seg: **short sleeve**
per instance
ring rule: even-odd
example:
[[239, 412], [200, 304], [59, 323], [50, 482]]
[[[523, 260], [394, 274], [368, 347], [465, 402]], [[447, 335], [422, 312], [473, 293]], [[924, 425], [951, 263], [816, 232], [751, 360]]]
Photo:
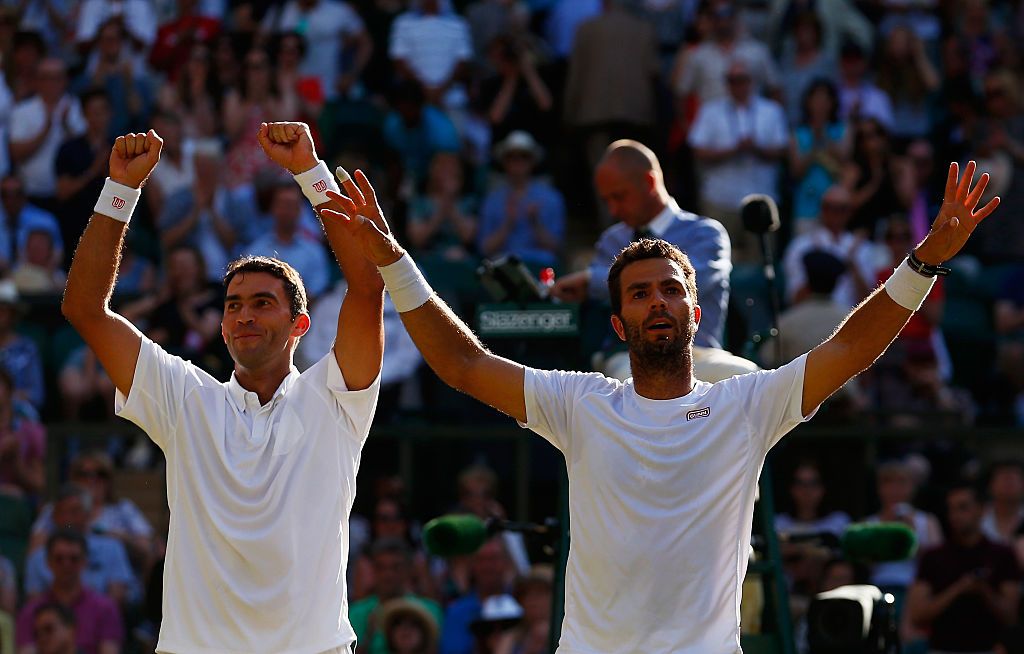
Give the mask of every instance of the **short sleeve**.
[[760, 371], [731, 378], [723, 383], [733, 387], [737, 404], [745, 409], [748, 425], [754, 440], [766, 452], [787, 433], [811, 416], [804, 417], [802, 413], [803, 384], [806, 359], [806, 354], [777, 369]]
[[364, 443], [369, 434], [379, 395], [381, 378], [379, 374], [372, 384], [365, 389], [356, 391], [349, 390], [347, 386], [332, 349], [305, 374], [312, 372], [321, 366], [325, 367], [315, 374], [326, 374], [326, 387], [334, 398], [347, 422], [348, 429], [345, 431], [360, 443]]
[[589, 383], [602, 383], [606, 385], [610, 382], [600, 374], [537, 369], [526, 367], [524, 378], [524, 390], [527, 418], [520, 426], [530, 429], [550, 442], [564, 454], [569, 453], [571, 446], [571, 415], [575, 402]]
[[408, 27], [408, 16], [399, 16], [393, 24], [389, 40], [388, 54], [390, 58], [395, 60], [406, 59], [411, 53], [411, 45]]
[[208, 377], [210, 382], [216, 381], [190, 363], [171, 355], [147, 338], [142, 337], [142, 343], [131, 388], [127, 397], [117, 389], [115, 396], [115, 414], [127, 419], [142, 428], [153, 441], [165, 451], [171, 442], [178, 417], [190, 389], [204, 382], [202, 376]]
[[36, 109], [36, 105], [29, 100], [27, 103], [15, 106], [11, 114], [9, 123], [10, 130], [9, 137], [11, 142], [17, 142], [29, 140], [39, 135], [45, 124], [45, 116]]

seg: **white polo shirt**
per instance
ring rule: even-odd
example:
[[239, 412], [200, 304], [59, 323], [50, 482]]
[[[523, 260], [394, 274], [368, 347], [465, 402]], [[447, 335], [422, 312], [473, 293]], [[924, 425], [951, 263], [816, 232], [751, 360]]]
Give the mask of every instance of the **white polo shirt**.
[[356, 489], [356, 473], [377, 401], [380, 379], [364, 391], [348, 391], [332, 351], [300, 375], [294, 367], [267, 404], [261, 407], [255, 393], [244, 390], [234, 378], [223, 384], [202, 370], [144, 339], [129, 397], [117, 393], [116, 412], [140, 426], [164, 452], [167, 460], [167, 492], [171, 515], [164, 575], [163, 616], [157, 652], [179, 654], [316, 654], [356, 641], [349, 622], [345, 580], [348, 544], [348, 520]]
[[755, 490], [768, 448], [800, 422], [805, 355], [778, 370], [754, 372], [712, 384], [698, 381], [689, 395], [671, 400], [650, 400], [636, 394], [631, 377], [624, 383], [598, 374], [527, 369], [524, 383], [528, 421], [525, 425], [555, 445], [565, 456], [569, 476], [570, 550], [566, 575], [565, 611], [558, 654], [731, 654], [740, 652], [740, 596], [748, 558]]

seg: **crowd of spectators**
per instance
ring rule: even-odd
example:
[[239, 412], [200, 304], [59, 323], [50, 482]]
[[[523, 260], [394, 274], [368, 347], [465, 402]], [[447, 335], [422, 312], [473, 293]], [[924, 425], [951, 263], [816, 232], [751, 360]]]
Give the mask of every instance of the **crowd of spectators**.
[[[790, 360], [826, 337], [844, 314], [864, 298], [926, 233], [940, 202], [947, 162], [976, 159], [1002, 201], [876, 368], [848, 385], [826, 408], [844, 420], [892, 429], [1024, 424], [1024, 25], [1024, 3], [1017, 0], [48, 0], [0, 0], [0, 497], [5, 535], [24, 522], [24, 540], [0, 538], [0, 614], [17, 618], [17, 652], [109, 652], [141, 647], [152, 638], [163, 543], [160, 532], [130, 500], [116, 497], [111, 483], [119, 469], [160, 466], [146, 441], [106, 443], [102, 453], [46, 448], [49, 423], [112, 420], [114, 388], [89, 349], [55, 322], [70, 260], [102, 185], [113, 137], [154, 127], [166, 140], [162, 160], [148, 183], [124, 248], [114, 306], [161, 346], [226, 379], [232, 366], [220, 335], [221, 277], [228, 260], [243, 254], [277, 255], [301, 271], [312, 304], [313, 328], [300, 346], [296, 363], [306, 368], [330, 350], [337, 308], [346, 289], [315, 216], [293, 183], [262, 154], [255, 133], [263, 121], [307, 121], [322, 159], [370, 174], [391, 223], [439, 292], [464, 313], [488, 297], [475, 276], [480, 261], [511, 255], [548, 279], [608, 268], [591, 247], [600, 232], [625, 216], [594, 176], [609, 143], [628, 137], [650, 146], [664, 166], [663, 204], [714, 218], [723, 225], [715, 287], [724, 315], [703, 341], [770, 366]], [[920, 561], [865, 570], [796, 551], [787, 561], [798, 621], [801, 602], [836, 579], [866, 579], [899, 592], [905, 637], [943, 651], [986, 650], [1017, 617], [1024, 475], [1012, 461], [993, 468], [986, 488], [959, 485], [962, 468], [928, 476], [912, 451], [877, 468], [877, 520], [906, 520], [923, 544]], [[551, 571], [531, 564], [522, 540], [497, 538], [470, 559], [441, 563], [424, 554], [402, 494], [384, 486], [352, 528], [351, 606], [362, 652], [545, 652]], [[385, 305], [387, 340], [378, 422], [431, 406], [430, 380], [392, 305]], [[753, 192], [777, 201], [783, 224], [770, 243], [779, 257], [780, 331], [773, 339], [751, 305], [768, 306], [758, 239], [744, 229], [740, 203]], [[842, 530], [850, 516], [821, 512], [823, 472], [812, 461], [795, 468], [779, 530]], [[472, 468], [460, 481], [457, 510], [496, 515], [494, 474]], [[931, 514], [914, 507], [915, 487], [951, 488], [932, 497]], [[588, 303], [605, 303], [602, 279], [579, 286]], [[994, 640], [958, 642], [963, 629]]]

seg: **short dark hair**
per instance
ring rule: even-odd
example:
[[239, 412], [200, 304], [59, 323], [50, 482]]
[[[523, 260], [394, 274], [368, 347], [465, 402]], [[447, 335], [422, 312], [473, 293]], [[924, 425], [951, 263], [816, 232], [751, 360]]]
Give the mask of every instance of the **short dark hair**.
[[307, 297], [303, 282], [298, 272], [289, 264], [276, 258], [250, 255], [237, 259], [229, 264], [223, 279], [223, 285], [225, 293], [236, 274], [250, 272], [266, 273], [281, 280], [286, 294], [289, 298], [292, 320], [307, 312]]
[[79, 94], [79, 100], [80, 106], [84, 109], [91, 100], [98, 99], [102, 99], [109, 107], [111, 104], [110, 98], [108, 94], [103, 88], [97, 87], [90, 87]]
[[381, 554], [390, 554], [400, 556], [408, 562], [412, 560], [412, 551], [408, 544], [398, 538], [389, 537], [387, 538], [381, 538], [373, 542], [369, 550], [370, 557], [375, 557]]
[[50, 554], [54, 546], [60, 542], [70, 543], [78, 545], [81, 549], [84, 555], [88, 555], [88, 545], [85, 536], [79, 531], [73, 529], [61, 527], [53, 531], [47, 539], [45, 553]]
[[33, 621], [45, 612], [53, 612], [65, 626], [74, 627], [76, 623], [76, 619], [72, 609], [64, 605], [54, 601], [47, 601], [36, 607], [33, 612]]
[[622, 304], [621, 291], [621, 273], [626, 266], [637, 261], [648, 259], [663, 258], [676, 263], [683, 269], [687, 291], [696, 305], [697, 301], [696, 272], [687, 255], [680, 249], [668, 242], [661, 239], [643, 238], [627, 246], [615, 257], [609, 271], [607, 280], [612, 310], [613, 315], [621, 315]]
[[963, 479], [958, 479], [947, 485], [945, 496], [947, 500], [954, 492], [960, 492], [965, 491], [970, 493], [976, 503], [981, 504], [983, 501], [983, 494], [977, 484], [971, 480]]

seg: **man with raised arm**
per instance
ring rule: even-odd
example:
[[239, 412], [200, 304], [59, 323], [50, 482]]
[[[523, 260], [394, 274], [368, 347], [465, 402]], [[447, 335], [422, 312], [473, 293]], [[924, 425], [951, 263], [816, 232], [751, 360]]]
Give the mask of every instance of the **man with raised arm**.
[[[348, 622], [345, 578], [348, 543], [347, 523], [354, 496], [357, 467], [377, 401], [383, 344], [381, 279], [337, 220], [325, 223], [326, 235], [351, 285], [338, 316], [339, 337], [330, 353], [300, 375], [292, 363], [295, 346], [310, 325], [302, 279], [290, 265], [272, 258], [252, 257], [231, 262], [224, 278], [225, 298], [222, 334], [235, 365], [230, 381], [222, 384], [195, 365], [167, 353], [108, 307], [127, 224], [142, 187], [159, 160], [162, 140], [154, 131], [118, 137], [110, 155], [108, 180], [77, 249], [61, 309], [96, 354], [117, 388], [116, 412], [139, 425], [165, 453], [171, 522], [164, 576], [163, 618], [157, 652], [179, 654], [233, 652], [314, 654], [347, 651], [356, 638]], [[317, 210], [331, 204], [323, 191], [337, 188], [326, 165], [318, 161], [306, 125], [299, 123], [262, 124], [258, 138], [269, 158], [291, 171]], [[357, 186], [345, 175], [345, 193], [360, 200]]]
[[942, 208], [929, 234], [886, 283], [848, 315], [829, 340], [781, 368], [733, 377], [714, 384], [693, 379], [691, 345], [700, 316], [693, 267], [683, 253], [665, 241], [645, 238], [623, 249], [608, 274], [614, 330], [629, 346], [633, 375], [623, 383], [595, 373], [536, 370], [492, 354], [431, 290], [410, 258], [391, 235], [363, 176], [359, 176], [371, 210], [335, 194], [343, 213], [324, 211], [342, 222], [369, 260], [376, 263], [408, 331], [431, 366], [445, 382], [500, 410], [547, 439], [565, 455], [570, 483], [570, 549], [559, 654], [681, 654], [731, 654], [740, 651], [740, 591], [747, 564], [755, 490], [767, 451], [786, 433], [810, 416], [825, 399], [878, 358], [923, 301], [943, 263], [958, 252], [978, 223], [998, 206], [998, 198], [975, 211], [987, 183], [987, 174], [971, 189], [975, 166], [971, 161], [958, 184], [958, 165], [951, 164]]

